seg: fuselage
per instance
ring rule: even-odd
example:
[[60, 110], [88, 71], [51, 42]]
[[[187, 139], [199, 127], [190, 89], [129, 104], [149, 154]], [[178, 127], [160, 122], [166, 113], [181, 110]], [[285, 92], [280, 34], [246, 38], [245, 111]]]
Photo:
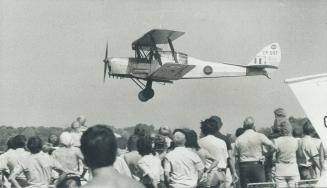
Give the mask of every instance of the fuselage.
[[[209, 78], [224, 77], [246, 76], [248, 72], [246, 67], [238, 65], [227, 64], [202, 60], [189, 56], [186, 53], [176, 52], [178, 64], [195, 65], [195, 67], [183, 76], [181, 79]], [[110, 58], [110, 62], [111, 70], [109, 74], [114, 76], [125, 77], [133, 77], [142, 79], [146, 79], [154, 72], [161, 67], [158, 61], [154, 58], [150, 61], [145, 58], [136, 58]], [[171, 63], [176, 63], [174, 59], [171, 51], [159, 51], [160, 56], [162, 64]]]

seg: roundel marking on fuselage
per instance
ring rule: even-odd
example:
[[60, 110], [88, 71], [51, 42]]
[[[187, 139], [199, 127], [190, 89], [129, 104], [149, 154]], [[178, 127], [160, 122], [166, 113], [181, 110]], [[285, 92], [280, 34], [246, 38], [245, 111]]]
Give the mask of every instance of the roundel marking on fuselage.
[[204, 67], [203, 70], [204, 74], [208, 75], [212, 74], [213, 70], [214, 69], [210, 66], [208, 65]]

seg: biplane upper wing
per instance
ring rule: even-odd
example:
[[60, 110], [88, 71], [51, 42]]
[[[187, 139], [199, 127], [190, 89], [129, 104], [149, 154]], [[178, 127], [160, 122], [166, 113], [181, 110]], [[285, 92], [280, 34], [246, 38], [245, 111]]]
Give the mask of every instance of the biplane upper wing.
[[135, 49], [135, 48], [140, 46], [145, 47], [153, 46], [157, 44], [167, 44], [169, 43], [168, 39], [170, 39], [172, 41], [178, 38], [184, 34], [184, 32], [170, 30], [158, 29], [153, 29], [145, 34], [140, 38], [136, 40], [132, 43], [132, 48]]
[[149, 78], [153, 80], [161, 80], [165, 81], [176, 80], [180, 79], [187, 73], [192, 70], [195, 66], [196, 65], [190, 65], [171, 63], [166, 63], [159, 68], [150, 75]]

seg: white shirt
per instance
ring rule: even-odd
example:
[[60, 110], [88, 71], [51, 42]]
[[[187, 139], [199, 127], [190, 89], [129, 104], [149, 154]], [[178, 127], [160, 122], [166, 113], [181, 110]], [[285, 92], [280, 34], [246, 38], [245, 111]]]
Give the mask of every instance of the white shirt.
[[127, 164], [123, 158], [119, 156], [117, 156], [115, 161], [113, 165], [113, 166], [119, 173], [129, 177], [132, 178], [132, 175], [130, 170]]
[[298, 141], [299, 140], [291, 136], [283, 136], [273, 140], [275, 141], [276, 151], [276, 162], [277, 160], [276, 167], [276, 176], [299, 176], [299, 173], [296, 158], [296, 153], [299, 147]]
[[175, 149], [170, 152], [165, 156], [164, 163], [164, 171], [170, 173], [170, 184], [169, 182], [170, 187], [175, 188], [193, 188], [197, 186], [198, 176], [198, 171], [202, 171], [204, 168], [204, 166], [199, 156], [195, 153], [184, 147], [176, 147]]
[[142, 157], [138, 162], [138, 167], [140, 168], [142, 175], [142, 177], [144, 177], [148, 175], [153, 181], [153, 182], [156, 186], [159, 182], [160, 184], [160, 177], [163, 176], [163, 169], [161, 165], [161, 160], [151, 154], [150, 154]]
[[256, 132], [252, 129], [248, 129], [241, 135], [236, 139], [235, 144], [236, 151], [238, 155], [240, 158], [240, 162], [243, 162], [258, 161], [263, 159], [263, 151], [262, 146], [267, 145], [273, 145], [273, 144], [264, 134]]
[[227, 166], [227, 162], [228, 154], [227, 147], [225, 141], [216, 137], [212, 135], [208, 135], [198, 140], [200, 147], [208, 151], [218, 162], [217, 168], [226, 168]]
[[22, 172], [26, 175], [29, 186], [27, 187], [32, 188], [47, 188], [50, 183], [51, 179], [51, 173], [52, 169], [63, 169], [61, 165], [47, 154], [41, 151], [42, 152], [40, 152], [36, 154], [31, 154], [28, 158], [28, 162], [20, 163], [22, 161], [20, 161], [18, 166], [16, 167], [15, 168], [13, 173], [14, 175], [19, 174]]
[[81, 132], [70, 132], [72, 138], [73, 144], [73, 146], [78, 147], [82, 146], [81, 145], [81, 144], [80, 140], [83, 133]]
[[312, 157], [317, 156], [318, 156], [319, 152], [319, 151], [316, 146], [316, 144], [311, 136], [305, 135], [304, 137], [299, 140], [299, 149], [300, 151], [298, 157], [298, 162], [299, 166], [305, 166], [307, 167], [312, 165], [312, 163], [310, 160]]

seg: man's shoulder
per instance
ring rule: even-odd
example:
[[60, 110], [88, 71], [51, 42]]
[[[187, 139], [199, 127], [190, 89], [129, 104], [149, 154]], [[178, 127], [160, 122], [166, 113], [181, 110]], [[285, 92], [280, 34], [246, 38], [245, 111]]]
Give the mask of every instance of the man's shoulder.
[[127, 177], [120, 175], [113, 179], [111, 178], [105, 181], [93, 181], [88, 184], [87, 184], [81, 188], [106, 188], [110, 187], [119, 188], [132, 188], [130, 187], [137, 188], [144, 188], [144, 186], [139, 182]]

